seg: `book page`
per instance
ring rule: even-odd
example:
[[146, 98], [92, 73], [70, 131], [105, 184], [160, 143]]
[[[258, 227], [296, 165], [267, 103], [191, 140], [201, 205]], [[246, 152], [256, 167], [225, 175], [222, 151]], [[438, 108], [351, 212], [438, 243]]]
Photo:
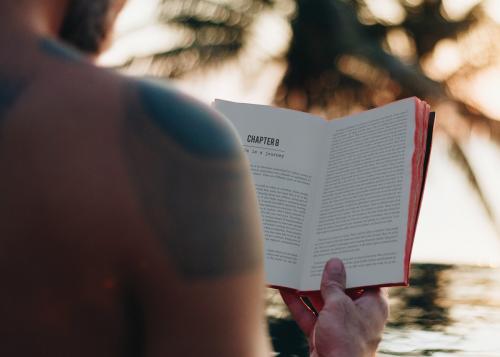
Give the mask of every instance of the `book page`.
[[329, 122], [328, 126], [329, 140], [329, 155], [321, 174], [322, 180], [318, 193], [317, 204], [313, 211], [312, 238], [307, 249], [301, 286], [301, 291], [319, 290], [321, 275], [326, 261], [333, 257], [341, 258], [347, 268], [347, 288], [404, 282], [404, 262], [412, 168], [411, 163], [414, 150], [415, 118], [415, 100], [411, 98], [393, 104], [343, 119]]
[[320, 162], [318, 144], [326, 138], [325, 130], [326, 120], [305, 113], [259, 105], [245, 104], [216, 100], [213, 106], [232, 122], [238, 132], [250, 163], [260, 208], [265, 240], [265, 268], [268, 285], [288, 287], [298, 289], [302, 266], [302, 252], [310, 223], [313, 204], [312, 200], [314, 189], [318, 184], [318, 174]]

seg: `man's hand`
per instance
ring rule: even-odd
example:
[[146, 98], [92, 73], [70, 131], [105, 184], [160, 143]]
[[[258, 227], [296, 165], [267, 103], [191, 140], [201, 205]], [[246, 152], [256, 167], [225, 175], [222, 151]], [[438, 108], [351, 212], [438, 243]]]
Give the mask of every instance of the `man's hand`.
[[308, 308], [296, 293], [286, 290], [280, 290], [281, 294], [292, 315], [309, 340], [311, 356], [316, 357], [371, 357], [375, 355], [388, 315], [387, 296], [379, 289], [366, 290], [360, 297], [353, 301], [345, 293], [346, 272], [342, 262], [338, 259], [332, 259], [325, 265], [321, 286], [321, 295], [323, 302], [320, 297], [310, 299], [319, 311], [318, 317]]

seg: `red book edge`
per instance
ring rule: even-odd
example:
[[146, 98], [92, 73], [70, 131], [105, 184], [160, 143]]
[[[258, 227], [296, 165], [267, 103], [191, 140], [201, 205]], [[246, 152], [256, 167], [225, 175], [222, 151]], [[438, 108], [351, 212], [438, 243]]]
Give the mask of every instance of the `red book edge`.
[[[410, 261], [416, 227], [418, 219], [426, 181], [428, 165], [429, 164], [435, 120], [435, 112], [430, 112], [427, 103], [421, 101], [416, 97], [416, 110], [424, 109], [424, 115], [420, 115], [416, 113], [416, 122], [415, 136], [416, 146], [412, 160], [413, 172], [411, 186], [413, 191], [418, 187], [418, 191], [409, 193], [411, 197], [415, 193], [417, 198], [417, 203], [410, 198], [410, 208], [409, 215], [413, 216], [408, 219], [408, 228], [404, 259], [405, 265], [404, 278], [404, 282], [389, 283], [351, 288], [346, 290], [346, 294], [354, 299], [360, 296], [364, 290], [383, 287], [409, 286], [409, 275]], [[322, 299], [319, 290], [311, 291], [302, 291], [285, 287], [273, 285], [267, 287], [282, 290], [292, 291], [301, 296], [316, 299]], [[424, 160], [421, 166], [423, 172], [419, 176], [418, 161], [420, 153], [420, 159]], [[424, 122], [418, 122], [426, 116], [428, 117], [428, 127], [424, 129]], [[418, 138], [419, 134], [423, 133], [423, 128], [426, 132], [426, 138]], [[419, 139], [426, 140], [425, 146], [418, 144]], [[418, 149], [422, 147], [425, 149], [423, 153]], [[413, 209], [416, 209], [416, 213], [412, 214]], [[424, 107], [419, 103], [425, 103]], [[413, 224], [409, 224], [413, 221]]]

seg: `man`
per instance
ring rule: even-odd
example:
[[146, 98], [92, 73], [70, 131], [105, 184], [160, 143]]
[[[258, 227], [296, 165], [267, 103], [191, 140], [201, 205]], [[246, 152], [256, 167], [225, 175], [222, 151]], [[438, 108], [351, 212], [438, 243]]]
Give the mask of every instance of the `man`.
[[[0, 270], [2, 289], [0, 296], [0, 356], [166, 356], [170, 355], [205, 356], [269, 356], [263, 316], [263, 291], [262, 237], [255, 196], [246, 161], [232, 128], [215, 112], [165, 85], [129, 78], [95, 67], [88, 61], [104, 47], [123, 0], [0, 0], [0, 185]], [[341, 261], [331, 260], [325, 270], [321, 291], [325, 306], [316, 318], [292, 292], [282, 292], [290, 310], [311, 341], [312, 356], [373, 356], [387, 316], [387, 306], [379, 291], [370, 291], [354, 302], [344, 294], [345, 274]]]

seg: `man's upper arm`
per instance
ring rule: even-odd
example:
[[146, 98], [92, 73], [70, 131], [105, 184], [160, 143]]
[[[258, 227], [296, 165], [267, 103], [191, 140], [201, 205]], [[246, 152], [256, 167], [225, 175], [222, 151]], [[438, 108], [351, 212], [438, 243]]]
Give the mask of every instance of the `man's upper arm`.
[[227, 122], [209, 109], [171, 90], [146, 82], [134, 86], [128, 101], [128, 114], [123, 127], [123, 149], [134, 190], [144, 216], [164, 251], [164, 256], [180, 282], [175, 286], [167, 286], [167, 295], [176, 305], [162, 300], [149, 304], [151, 319], [156, 320], [155, 344], [152, 355], [177, 352], [185, 355], [252, 356], [266, 354], [267, 347], [263, 319], [263, 292], [262, 235], [256, 200], [248, 165], [235, 132]]
[[140, 82], [134, 86], [128, 104], [128, 113], [124, 127], [123, 144], [132, 182], [146, 218], [164, 247], [166, 254], [182, 277], [187, 280], [213, 278], [236, 274], [261, 268], [262, 256], [261, 230], [253, 187], [248, 169], [237, 135], [229, 124], [214, 112], [199, 103], [158, 84], [147, 82]]

